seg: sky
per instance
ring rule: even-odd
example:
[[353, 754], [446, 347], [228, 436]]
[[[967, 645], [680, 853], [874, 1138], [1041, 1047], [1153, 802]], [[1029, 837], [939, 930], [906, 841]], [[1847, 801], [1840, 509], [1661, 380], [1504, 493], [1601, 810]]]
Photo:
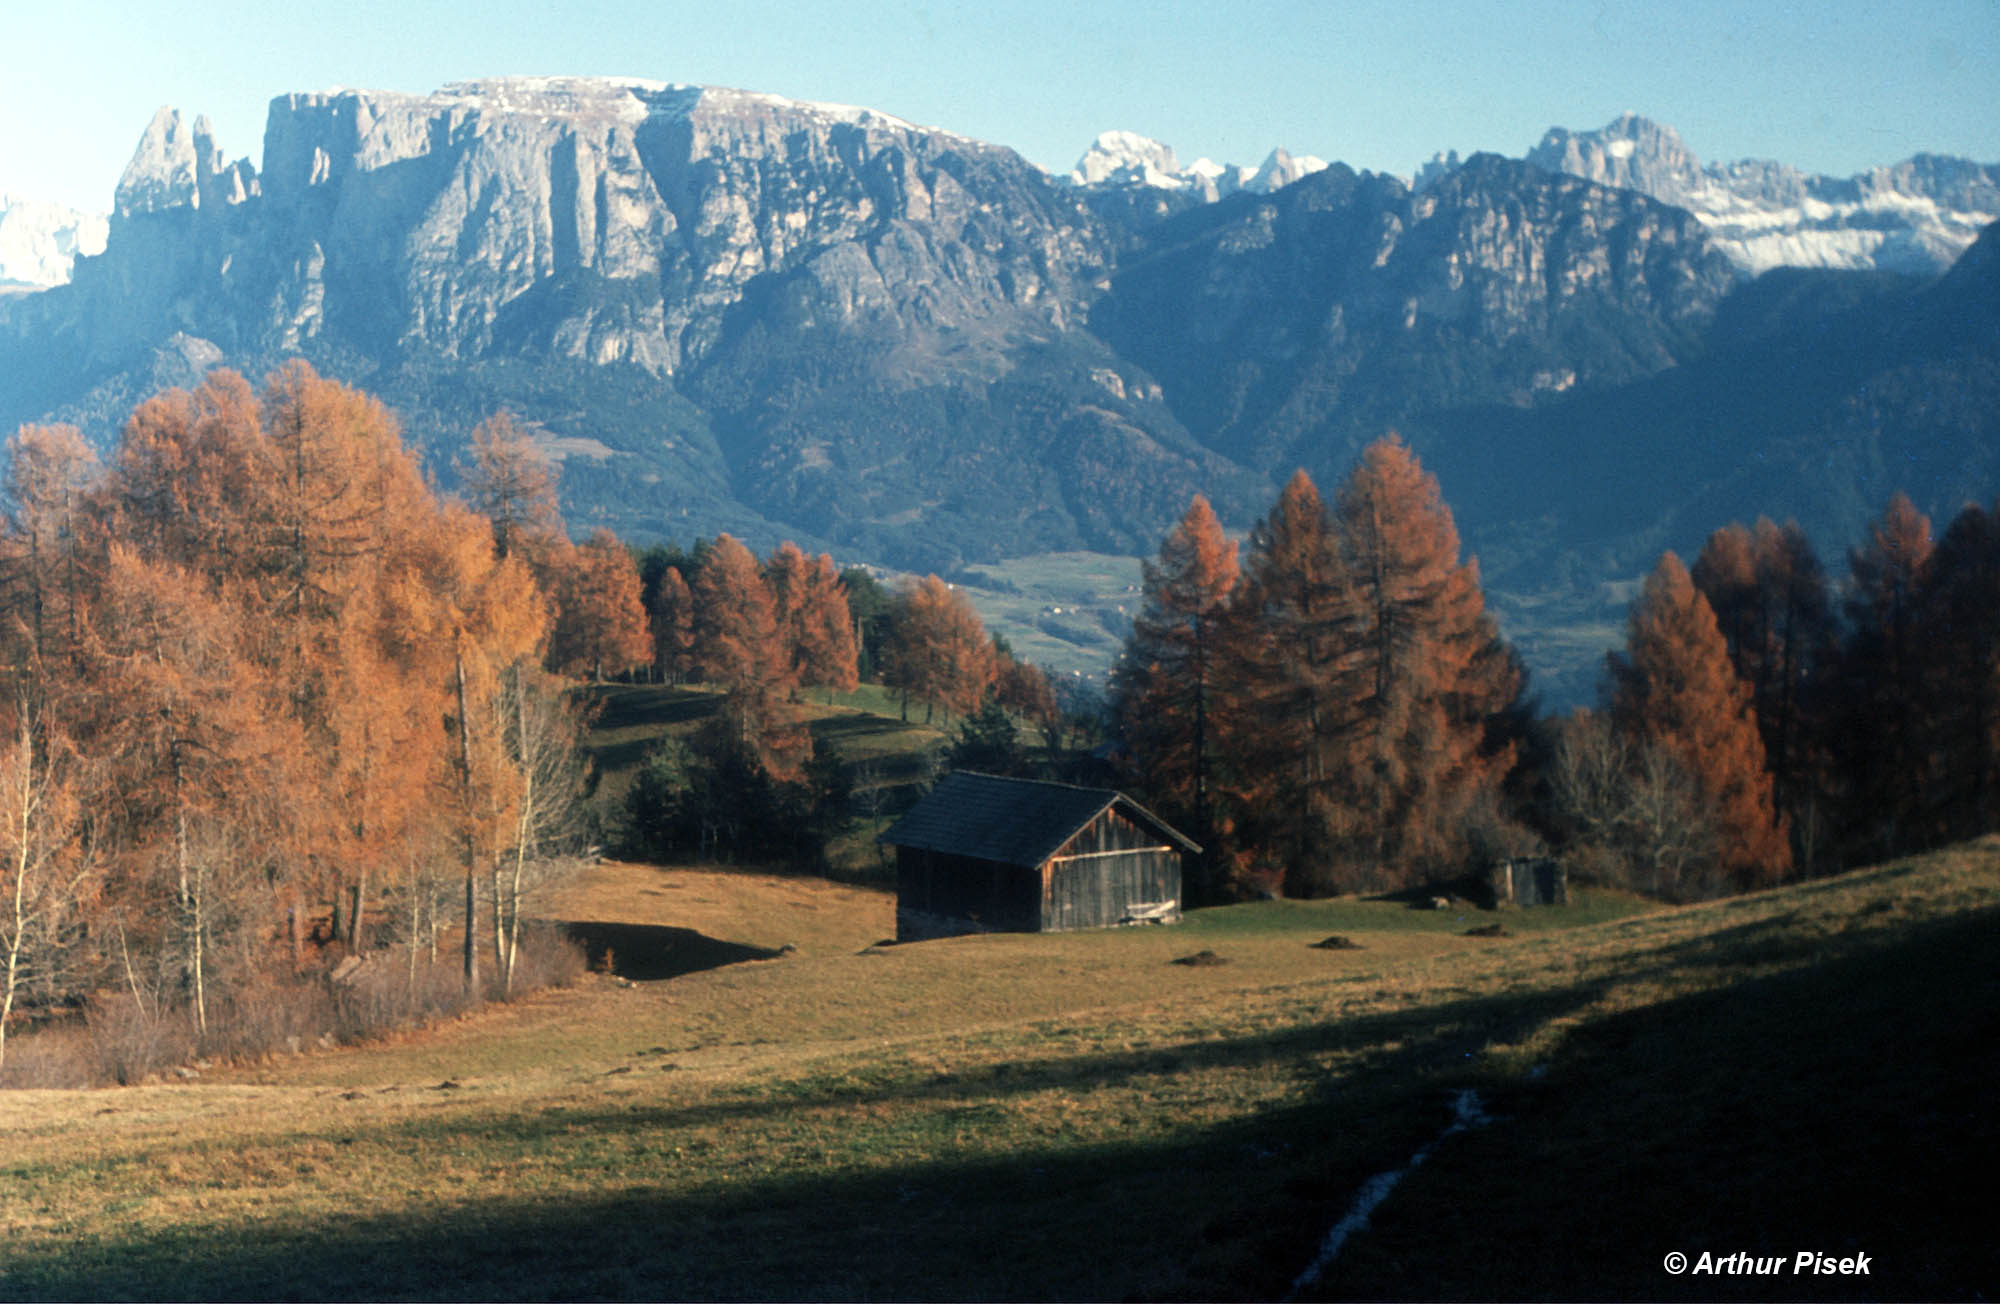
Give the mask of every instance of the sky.
[[1525, 153], [1550, 126], [1595, 129], [1628, 109], [1673, 127], [1704, 161], [1769, 158], [1840, 176], [1928, 151], [2000, 163], [2000, 0], [1817, 0], [1811, 3], [1624, 0], [1315, 0], [1012, 0], [801, 3], [778, 0], [363, 0], [289, 5], [237, 0], [0, 0], [0, 192], [103, 212], [146, 123], [162, 104], [210, 117], [220, 148], [260, 164], [263, 123], [273, 96], [343, 87], [422, 93], [452, 81], [499, 75], [601, 75], [729, 86], [867, 107], [1012, 147], [1041, 167], [1067, 171], [1100, 130], [1127, 128], [1169, 143], [1182, 159], [1257, 164], [1273, 146], [1405, 176], [1441, 150]]

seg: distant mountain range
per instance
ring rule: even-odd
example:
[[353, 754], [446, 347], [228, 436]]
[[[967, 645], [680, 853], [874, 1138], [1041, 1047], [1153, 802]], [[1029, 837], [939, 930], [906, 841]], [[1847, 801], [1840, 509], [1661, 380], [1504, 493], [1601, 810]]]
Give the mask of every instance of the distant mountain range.
[[1439, 474], [1505, 619], [1560, 698], [1582, 695], [1626, 584], [1662, 546], [1690, 547], [1731, 515], [1795, 515], [1833, 551], [1899, 486], [1939, 512], [1995, 490], [2000, 353], [1991, 216], [1999, 169], [1927, 156], [1839, 184], [1772, 165], [1700, 166], [1668, 130], [1628, 117], [1594, 133], [1551, 132], [1526, 160], [1440, 158], [1410, 182], [1275, 152], [1259, 169], [1179, 164], [1169, 149], [1124, 133], [1101, 136], [1070, 176], [1053, 177], [1006, 149], [859, 109], [714, 88], [552, 77], [467, 83], [426, 96], [344, 91], [274, 100], [260, 168], [225, 157], [204, 122], [162, 110], [120, 182], [103, 254], [78, 258], [70, 284], [0, 299], [0, 422], [65, 418], [106, 439], [139, 396], [226, 363], [254, 375], [292, 354], [385, 396], [444, 469], [479, 418], [506, 406], [560, 459], [571, 524], [681, 539], [727, 529], [765, 548], [783, 536], [854, 559], [926, 569], [1062, 548], [1148, 554], [1193, 492], [1209, 493], [1228, 523], [1247, 527], [1294, 465], [1333, 481], [1367, 440], [1398, 428]]
[[0, 193], [0, 291], [40, 289], [68, 282], [77, 256], [102, 253], [109, 227], [103, 215], [85, 214], [57, 205]]

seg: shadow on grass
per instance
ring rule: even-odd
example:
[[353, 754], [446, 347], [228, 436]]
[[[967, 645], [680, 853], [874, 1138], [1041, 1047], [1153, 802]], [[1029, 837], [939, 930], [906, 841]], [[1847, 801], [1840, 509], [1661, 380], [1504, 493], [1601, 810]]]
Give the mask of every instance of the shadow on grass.
[[559, 925], [586, 953], [591, 969], [636, 981], [657, 981], [746, 961], [776, 958], [779, 951], [709, 937], [693, 929], [666, 926], [592, 921], [563, 921]]
[[[310, 1224], [241, 1214], [11, 1248], [0, 1296], [20, 1298], [1272, 1298], [1282, 1293], [1365, 1177], [1400, 1164], [1442, 1125], [1451, 1087], [1494, 1088], [1495, 1125], [1451, 1140], [1381, 1208], [1321, 1290], [1374, 1297], [1617, 1298], [1744, 1293], [1803, 1298], [1975, 1297], [1998, 1278], [1981, 1199], [1999, 1136], [1986, 1095], [2000, 1065], [2000, 995], [1990, 946], [2000, 915], [1988, 911], [1857, 945], [1837, 959], [1583, 1024], [1540, 1082], [1482, 1081], [1475, 1052], [1581, 1010], [1604, 993], [1602, 982], [1449, 1000], [1351, 1018], [1147, 1047], [1056, 1051], [1091, 1030], [1046, 1025], [1047, 1051], [951, 1074], [894, 1059], [799, 1079], [738, 1083], [714, 1099], [677, 1101], [673, 1075], [639, 1099], [515, 1113], [374, 1119], [355, 1140], [394, 1150], [471, 1156], [488, 1170], [529, 1173], [561, 1154], [548, 1199], [516, 1194], [435, 1200], [388, 1215], [333, 1212]], [[1205, 1126], [1172, 1112], [1077, 1139], [1062, 1123], [1063, 1102], [1122, 1087], [1136, 1111], [1177, 1073], [1207, 1066], [1293, 1076], [1307, 1089]], [[1664, 1251], [1875, 1254], [1872, 1278], [1670, 1279], [1657, 1266]], [[720, 1135], [741, 1164], [689, 1167], [681, 1152]], [[1022, 1130], [1018, 1110], [1035, 1110], [1051, 1131]], [[594, 1138], [618, 1144], [608, 1164]]]
[[[2000, 1142], [1992, 1085], [2000, 1076], [2000, 971], [1993, 962], [2000, 910], [1991, 908], [1919, 924], [1840, 949], [1819, 962], [1628, 1011], [1581, 1027], [1542, 1081], [1516, 1098], [1508, 1122], [1467, 1137], [1410, 1178], [1313, 1298], [1539, 1299], [1987, 1299], [2000, 1281], [2000, 1242], [1994, 1238], [1989, 1194]], [[1680, 963], [1709, 967], [1768, 959], [1782, 937], [1760, 927], [1729, 930], [1681, 950]], [[1668, 1274], [1661, 1264], [1667, 1252], [1780, 1258], [1776, 1274]], [[1868, 1275], [1794, 1274], [1799, 1252], [1872, 1258]]]
[[715, 693], [674, 686], [644, 685], [611, 685], [598, 688], [594, 699], [599, 711], [591, 725], [599, 731], [684, 723], [705, 717], [715, 710], [720, 699]]
[[[1284, 1289], [1355, 1184], [1437, 1130], [1472, 1049], [1586, 1003], [1594, 988], [1479, 999], [1152, 1048], [1069, 1051], [1060, 1024], [1043, 1030], [1051, 1049], [951, 1074], [900, 1061], [727, 1088], [719, 1098], [681, 1103], [671, 1074], [640, 1099], [502, 1113], [377, 1120], [360, 1140], [396, 1152], [466, 1156], [490, 1171], [528, 1172], [566, 1155], [553, 1199], [509, 1195], [432, 1201], [388, 1217], [356, 1212], [320, 1217], [313, 1227], [249, 1216], [147, 1228], [12, 1253], [0, 1298], [612, 1298], [927, 1299], [1270, 1298]], [[1014, 1106], [1060, 1118], [1066, 1101], [1120, 1088], [1139, 1106], [1177, 1072], [1221, 1067], [1297, 1080], [1285, 1103], [1202, 1126], [1170, 1115], [1157, 1127], [1091, 1132], [1016, 1130]], [[682, 1153], [721, 1136], [741, 1162], [686, 1177]], [[674, 1066], [648, 1051], [634, 1051], [628, 1084]], [[616, 1138], [621, 1160], [608, 1166], [593, 1138]]]

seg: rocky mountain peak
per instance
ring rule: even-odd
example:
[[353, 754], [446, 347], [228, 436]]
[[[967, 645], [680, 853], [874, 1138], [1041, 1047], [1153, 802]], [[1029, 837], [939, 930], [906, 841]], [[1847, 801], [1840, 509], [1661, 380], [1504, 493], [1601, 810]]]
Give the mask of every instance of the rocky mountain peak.
[[1579, 133], [1553, 127], [1526, 157], [1535, 166], [1638, 192], [1691, 211], [1708, 227], [1718, 246], [1742, 272], [1753, 275], [1778, 266], [1877, 269], [1932, 276], [1946, 269], [2000, 213], [2000, 167], [1927, 155], [1846, 178], [1815, 175], [1768, 159], [1704, 165], [1672, 129], [1627, 112], [1601, 129]]
[[1100, 134], [1081, 157], [1070, 175], [1073, 182], [1081, 186], [1118, 185], [1146, 185], [1161, 188], [1177, 188], [1186, 184], [1173, 148], [1132, 131], [1110, 130]]
[[1258, 193], [1267, 194], [1293, 183], [1306, 176], [1329, 167], [1325, 160], [1309, 155], [1294, 156], [1281, 146], [1271, 151], [1258, 169], [1242, 182], [1242, 188]]
[[1639, 191], [1682, 206], [1704, 185], [1701, 164], [1674, 129], [1628, 111], [1596, 131], [1572, 132], [1560, 127], [1551, 128], [1526, 156], [1526, 161], [1546, 170], [1580, 176], [1602, 185]]
[[115, 211], [121, 218], [198, 202], [195, 147], [192, 133], [178, 109], [162, 105], [149, 122], [116, 188]]
[[115, 193], [114, 212], [119, 219], [182, 207], [210, 209], [242, 202], [257, 192], [257, 173], [246, 158], [231, 165], [216, 144], [208, 118], [199, 116], [189, 125], [178, 109], [163, 105], [152, 118], [120, 179]]
[[1184, 208], [1188, 202], [1211, 202], [1243, 190], [1266, 195], [1328, 166], [1325, 160], [1309, 155], [1294, 155], [1282, 147], [1274, 148], [1259, 167], [1218, 164], [1204, 157], [1182, 167], [1172, 147], [1134, 132], [1117, 130], [1101, 133], [1081, 158], [1066, 180], [1077, 187], [1098, 192], [1145, 189], [1185, 193], [1177, 204], [1166, 204], [1155, 216]]

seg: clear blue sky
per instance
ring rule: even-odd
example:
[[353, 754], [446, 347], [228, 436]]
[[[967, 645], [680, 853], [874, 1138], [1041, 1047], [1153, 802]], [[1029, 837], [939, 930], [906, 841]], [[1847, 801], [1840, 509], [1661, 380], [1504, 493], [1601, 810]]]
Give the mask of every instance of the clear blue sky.
[[873, 3], [555, 0], [376, 0], [283, 4], [268, 1], [0, 0], [0, 190], [103, 210], [144, 125], [161, 103], [210, 116], [225, 151], [260, 162], [263, 115], [273, 95], [343, 86], [425, 92], [448, 81], [511, 73], [615, 75], [734, 86], [866, 106], [1014, 147], [1038, 165], [1067, 169], [1099, 130], [1126, 127], [1167, 141], [1183, 158], [1255, 163], [1274, 145], [1404, 175], [1437, 150], [1525, 152], [1550, 125], [1592, 129], [1629, 109], [1674, 126], [1704, 160], [1767, 157], [1841, 175], [1927, 150], [2000, 163], [2000, 0], [1819, 0], [1815, 3], [1589, 0], [1448, 3], [1443, 0], [1241, 0], [1212, 4], [1133, 0], [877, 0]]

